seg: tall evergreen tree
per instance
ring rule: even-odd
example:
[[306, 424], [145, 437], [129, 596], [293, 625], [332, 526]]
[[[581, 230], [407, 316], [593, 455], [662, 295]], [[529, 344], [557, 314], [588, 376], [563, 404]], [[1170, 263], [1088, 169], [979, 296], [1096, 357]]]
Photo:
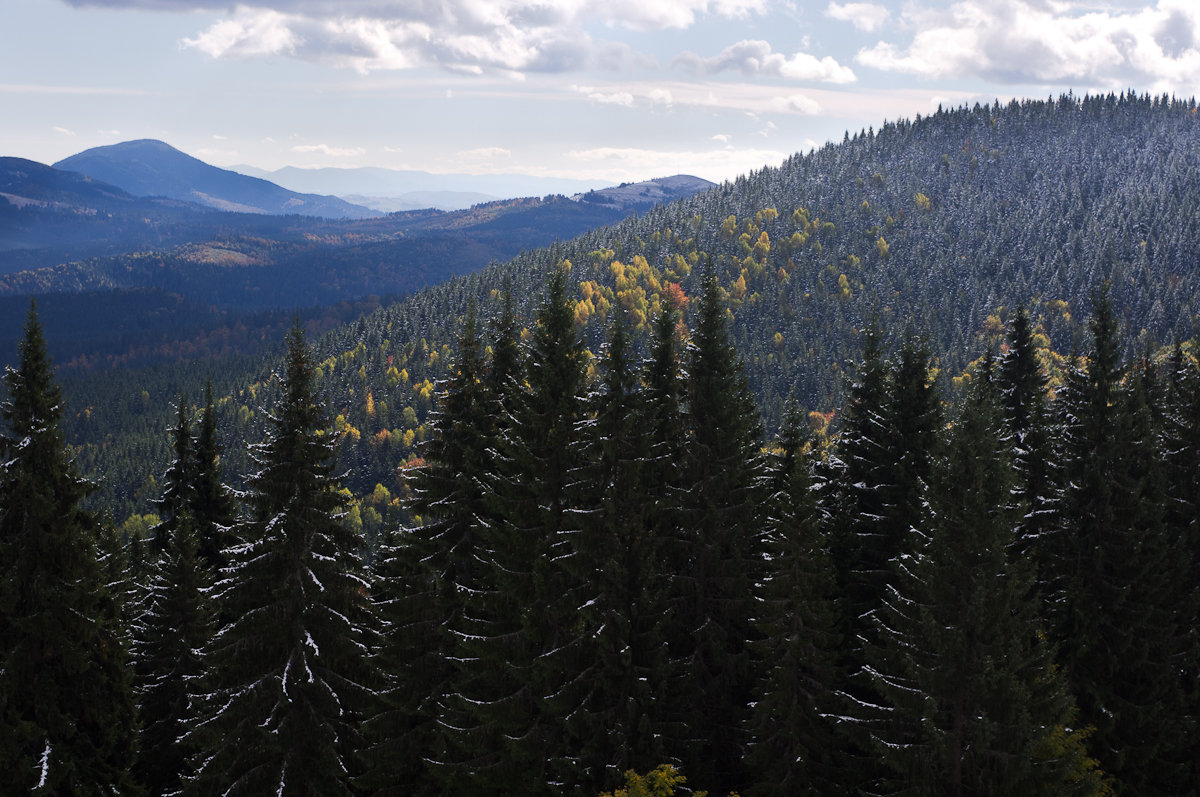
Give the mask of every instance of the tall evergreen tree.
[[[1161, 447], [1166, 480], [1166, 500], [1164, 519], [1178, 569], [1179, 598], [1176, 605], [1176, 615], [1182, 635], [1179, 671], [1182, 683], [1181, 694], [1185, 707], [1183, 713], [1185, 738], [1195, 739], [1200, 732], [1200, 369], [1194, 361], [1177, 342], [1172, 359], [1167, 391], [1168, 409]], [[1200, 790], [1200, 760], [1192, 757], [1188, 776], [1193, 790]]]
[[802, 431], [800, 414], [793, 403], [788, 412], [779, 439], [780, 451], [772, 457], [770, 471], [771, 493], [766, 536], [768, 571], [757, 591], [760, 599], [756, 625], [761, 637], [759, 658], [765, 663], [765, 672], [756, 690], [749, 726], [750, 741], [748, 762], [755, 784], [749, 791], [754, 795], [829, 795], [839, 793], [845, 780], [838, 754], [844, 745], [828, 715], [835, 706], [837, 631], [834, 572], [826, 547], [823, 520], [813, 479], [811, 438]]
[[1053, 665], [1054, 650], [1041, 631], [1032, 568], [1012, 547], [1015, 518], [1008, 450], [998, 434], [999, 419], [991, 386], [980, 378], [956, 424], [947, 455], [935, 472], [929, 520], [914, 551], [895, 560], [896, 580], [875, 620], [879, 629], [863, 672], [883, 699], [882, 705], [863, 707], [878, 754], [891, 771], [884, 792], [923, 795], [1096, 794], [1101, 787], [1098, 775], [1086, 758], [1080, 733], [1069, 731], [1074, 712], [1066, 681]]
[[388, 624], [378, 656], [379, 667], [391, 680], [382, 712], [369, 722], [371, 770], [366, 781], [379, 794], [442, 794], [454, 791], [485, 729], [469, 727], [470, 716], [461, 705], [460, 680], [478, 675], [464, 662], [465, 646], [461, 640], [469, 634], [473, 604], [494, 592], [479, 521], [486, 513], [484, 484], [490, 468], [488, 452], [494, 447], [495, 429], [473, 303], [463, 322], [457, 358], [431, 422], [432, 434], [422, 450], [424, 464], [412, 475], [410, 510], [424, 521], [419, 527], [401, 531], [380, 550], [376, 594], [379, 615]]
[[178, 516], [149, 588], [145, 611], [138, 621], [135, 634], [135, 684], [137, 688], [140, 726], [140, 747], [133, 771], [137, 782], [151, 795], [174, 794], [191, 771], [190, 759], [199, 752], [186, 731], [195, 709], [192, 693], [205, 670], [200, 652], [211, 638], [214, 621], [209, 592], [213, 578], [197, 555], [196, 532], [189, 512]]
[[[831, 549], [842, 595], [843, 631], [848, 636], [843, 647], [849, 650], [860, 649], [865, 617], [878, 606], [881, 592], [863, 572], [880, 572], [887, 555], [880, 550], [881, 562], [867, 563], [868, 556], [884, 545], [879, 538], [878, 520], [886, 512], [881, 489], [887, 481], [890, 451], [885, 420], [888, 389], [887, 370], [878, 327], [873, 321], [865, 331], [862, 356], [855, 381], [849, 387], [843, 427], [838, 437], [833, 469], [835, 486], [831, 492], [834, 530]], [[857, 670], [857, 663], [846, 666], [850, 670]]]
[[80, 504], [91, 488], [76, 472], [61, 430], [63, 399], [55, 380], [35, 306], [31, 306], [20, 345], [18, 366], [5, 371], [8, 400], [0, 409], [5, 428], [0, 439], [0, 640], [0, 771], [12, 793], [56, 795], [101, 795], [137, 793], [128, 773], [136, 751], [136, 720], [124, 643], [118, 627], [118, 606], [105, 586], [97, 551], [98, 523]]
[[359, 557], [360, 540], [342, 523], [344, 500], [333, 477], [334, 443], [315, 393], [312, 359], [298, 322], [290, 332], [281, 396], [272, 414], [269, 437], [252, 452], [260, 470], [250, 478], [248, 517], [241, 528], [242, 544], [233, 551], [234, 560], [217, 589], [221, 609], [232, 618], [204, 650], [207, 690], [191, 742], [202, 751], [195, 759], [196, 773], [186, 786], [185, 794], [350, 794], [361, 745], [359, 721], [373, 702], [374, 675], [368, 658], [375, 622], [369, 602], [370, 587]]
[[494, 729], [505, 742], [498, 760], [487, 774], [488, 788], [500, 794], [540, 794], [579, 782], [578, 771], [565, 746], [563, 707], [578, 700], [581, 640], [576, 615], [578, 591], [568, 563], [574, 551], [566, 520], [573, 501], [571, 478], [579, 458], [578, 425], [584, 410], [584, 350], [575, 327], [573, 305], [567, 297], [567, 264], [562, 264], [550, 271], [525, 358], [525, 387], [507, 399], [513, 411], [502, 418], [497, 459], [488, 480], [489, 515], [485, 529], [496, 579], [495, 599], [487, 609], [486, 628], [475, 666], [492, 674], [475, 685], [482, 691], [475, 700], [477, 724]]
[[715, 791], [728, 791], [744, 786], [746, 775], [742, 760], [746, 714], [758, 673], [750, 642], [755, 638], [753, 588], [761, 577], [763, 547], [760, 534], [759, 431], [757, 412], [728, 334], [726, 314], [715, 278], [709, 275], [698, 306], [694, 332], [688, 351], [686, 423], [688, 427], [684, 465], [689, 491], [682, 508], [680, 533], [687, 560], [686, 568], [675, 572], [677, 619], [688, 638], [681, 653], [683, 689], [681, 706], [688, 737], [678, 754], [691, 781]]
[[582, 585], [579, 613], [586, 645], [581, 682], [587, 685], [578, 710], [572, 712], [567, 724], [572, 755], [576, 755], [584, 793], [593, 794], [619, 784], [624, 773], [631, 769], [645, 771], [662, 762], [663, 750], [654, 706], [667, 668], [662, 646], [665, 599], [659, 536], [654, 533], [650, 513], [657, 496], [649, 490], [650, 442], [643, 427], [646, 418], [622, 311], [615, 308], [609, 341], [603, 355], [603, 380], [589, 400], [591, 410], [580, 433], [583, 444], [582, 464], [576, 474], [577, 496], [575, 553], [570, 562], [573, 581]]
[[164, 475], [162, 494], [154, 503], [161, 521], [151, 529], [151, 550], [155, 556], [162, 556], [169, 546], [170, 537], [182, 527], [191, 523], [194, 515], [198, 469], [198, 464], [191, 425], [190, 410], [186, 396], [180, 395], [177, 409], [177, 421], [171, 435], [174, 456]]
[[[1000, 360], [996, 382], [1001, 395], [1001, 405], [1013, 453], [1013, 465], [1017, 475], [1016, 486], [1024, 513], [1018, 531], [1019, 545], [1033, 560], [1040, 571], [1048, 536], [1052, 534], [1057, 493], [1057, 474], [1053, 449], [1051, 422], [1046, 396], [1047, 384], [1038, 359], [1028, 312], [1023, 306], [1017, 309], [1009, 331], [1009, 347]], [[1039, 584], [1049, 576], [1039, 573]]]
[[1096, 292], [1090, 328], [1092, 339], [1085, 366], [1071, 372], [1061, 406], [1065, 485], [1058, 531], [1052, 549], [1058, 589], [1053, 601], [1056, 639], [1079, 702], [1081, 723], [1096, 727], [1092, 748], [1104, 771], [1115, 779], [1119, 792], [1134, 794], [1177, 794], [1183, 774], [1177, 751], [1182, 738], [1179, 712], [1175, 622], [1169, 574], [1171, 552], [1164, 537], [1159, 460], [1144, 393], [1135, 374], [1124, 388], [1116, 320], [1106, 293]]
[[237, 507], [231, 491], [223, 482], [221, 462], [221, 445], [218, 438], [216, 416], [213, 400], [211, 380], [207, 380], [205, 387], [205, 402], [194, 448], [195, 472], [191, 508], [200, 559], [204, 567], [216, 575], [227, 563], [227, 551], [234, 546], [233, 527], [236, 521]]

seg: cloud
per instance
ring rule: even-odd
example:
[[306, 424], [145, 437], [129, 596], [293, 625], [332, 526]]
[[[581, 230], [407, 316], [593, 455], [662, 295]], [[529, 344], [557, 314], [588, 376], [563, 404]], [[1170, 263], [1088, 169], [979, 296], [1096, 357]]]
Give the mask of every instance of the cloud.
[[807, 96], [800, 94], [793, 94], [789, 96], [776, 98], [772, 103], [781, 111], [797, 113], [805, 115], [816, 115], [820, 113], [822, 109], [819, 103]]
[[1189, 0], [1160, 0], [1156, 5], [1127, 10], [1077, 2], [1028, 0], [994, 3], [984, 0], [961, 0], [940, 11], [907, 6], [903, 14], [905, 27], [915, 31], [907, 46], [884, 40], [857, 53], [856, 61], [867, 67], [928, 77], [975, 76], [999, 83], [1068, 84], [1081, 88], [1122, 88], [1131, 84], [1159, 91], [1176, 90], [1191, 94], [1200, 80], [1200, 7]]
[[789, 56], [774, 52], [768, 42], [761, 40], [743, 40], [727, 47], [715, 56], [705, 58], [687, 51], [675, 59], [675, 63], [694, 73], [708, 75], [729, 71], [738, 71], [747, 76], [773, 76], [796, 80], [842, 83], [854, 82], [856, 77], [853, 71], [829, 56], [819, 59], [810, 54], [799, 52]]
[[75, 131], [59, 126], [54, 126], [50, 129], [55, 132], [59, 134], [64, 135], [71, 137], [75, 137], [77, 135]]
[[590, 100], [597, 103], [617, 105], [625, 107], [633, 107], [635, 98], [632, 93], [625, 91], [616, 91], [606, 92], [598, 90], [590, 86], [573, 86], [572, 90], [585, 96]]
[[361, 72], [434, 66], [460, 73], [513, 72], [561, 72], [591, 69], [621, 69], [653, 61], [621, 42], [595, 39], [590, 32], [604, 29], [643, 32], [687, 28], [709, 19], [739, 19], [766, 12], [770, 0], [555, 0], [419, 0], [244, 0], [235, 4], [224, 0], [65, 0], [74, 6], [220, 12], [222, 18], [183, 41], [182, 45], [216, 58], [252, 58], [287, 57], [356, 69]]
[[511, 158], [512, 154], [510, 150], [503, 148], [494, 146], [492, 147], [484, 147], [461, 151], [456, 154], [457, 158], [465, 160], [484, 160], [507, 159]]
[[826, 10], [826, 15], [836, 20], [849, 22], [856, 28], [863, 31], [871, 32], [881, 27], [887, 19], [890, 13], [886, 7], [872, 3], [853, 3], [839, 4], [831, 1]]
[[326, 144], [315, 144], [313, 145], [298, 145], [291, 147], [291, 151], [299, 153], [319, 153], [331, 157], [342, 158], [359, 156], [365, 154], [366, 150], [361, 147], [354, 147], [350, 148], [340, 147], [332, 147]]

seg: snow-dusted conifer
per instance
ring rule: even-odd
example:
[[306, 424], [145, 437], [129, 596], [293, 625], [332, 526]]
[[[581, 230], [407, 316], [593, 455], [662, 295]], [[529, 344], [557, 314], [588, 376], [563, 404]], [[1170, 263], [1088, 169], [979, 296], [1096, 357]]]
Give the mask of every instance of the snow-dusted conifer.
[[227, 563], [226, 551], [233, 546], [232, 528], [236, 518], [237, 507], [232, 492], [222, 481], [221, 445], [217, 435], [217, 428], [211, 381], [206, 381], [204, 405], [194, 447], [195, 472], [191, 506], [200, 560], [206, 568], [216, 575]]
[[80, 504], [91, 488], [76, 472], [61, 430], [62, 402], [35, 307], [31, 306], [20, 347], [18, 365], [5, 373], [8, 400], [0, 410], [5, 427], [0, 435], [0, 771], [6, 791], [13, 794], [80, 795], [137, 794], [128, 774], [136, 748], [136, 718], [117, 603], [103, 582], [104, 571], [97, 553], [98, 523]]
[[297, 322], [289, 334], [282, 395], [273, 411], [267, 440], [252, 451], [259, 470], [250, 479], [247, 518], [240, 528], [241, 542], [217, 587], [220, 612], [232, 619], [204, 648], [205, 694], [190, 742], [196, 744], [195, 774], [185, 786], [185, 795], [351, 794], [361, 748], [360, 722], [375, 700], [376, 677], [368, 655], [376, 633], [368, 583], [359, 556], [360, 541], [343, 523], [344, 499], [332, 474], [334, 451], [323, 408], [316, 398], [310, 352]]
[[492, 594], [488, 552], [482, 548], [480, 518], [485, 516], [484, 487], [496, 421], [490, 411], [474, 303], [465, 316], [452, 374], [440, 393], [438, 410], [431, 420], [432, 435], [421, 451], [425, 463], [415, 470], [409, 481], [413, 497], [408, 509], [423, 522], [418, 527], [394, 532], [377, 554], [376, 603], [386, 627], [377, 658], [379, 668], [387, 673], [390, 682], [379, 712], [367, 723], [369, 768], [364, 783], [373, 793], [414, 795], [458, 793], [470, 780], [465, 769], [472, 756], [471, 718], [460, 707], [460, 681], [473, 675], [468, 659], [472, 608]]
[[758, 797], [835, 794], [845, 779], [845, 762], [839, 757], [844, 745], [829, 714], [835, 706], [837, 631], [834, 573], [826, 547], [825, 530], [813, 477], [813, 441], [803, 428], [798, 408], [790, 403], [778, 441], [779, 449], [770, 459], [770, 491], [765, 541], [768, 562], [765, 576], [757, 588], [758, 606], [755, 625], [761, 637], [756, 646], [765, 669], [756, 690], [748, 728], [750, 734], [748, 761], [754, 784], [747, 792]]
[[865, 788], [870, 793], [946, 794], [1092, 795], [1102, 793], [1099, 774], [1086, 757], [1065, 675], [1054, 666], [1054, 650], [1040, 626], [1032, 566], [1013, 546], [1019, 508], [1013, 504], [1010, 453], [997, 431], [1000, 425], [993, 386], [980, 377], [956, 424], [947, 453], [933, 473], [928, 521], [921, 524], [913, 548], [892, 562], [896, 574], [880, 610], [873, 616], [876, 628], [861, 675], [872, 684], [879, 705], [858, 704], [859, 716], [870, 730], [876, 753], [889, 770], [884, 782]]
[[687, 429], [684, 463], [688, 492], [681, 503], [679, 539], [687, 565], [673, 574], [675, 621], [684, 633], [672, 635], [680, 663], [677, 704], [682, 712], [684, 739], [667, 755], [678, 756], [690, 780], [713, 791], [724, 792], [744, 787], [746, 774], [742, 756], [745, 739], [744, 723], [758, 675], [750, 641], [755, 638], [753, 588], [762, 576], [760, 460], [758, 415], [728, 333], [726, 313], [715, 277], [709, 273], [697, 308], [693, 334], [687, 353]]

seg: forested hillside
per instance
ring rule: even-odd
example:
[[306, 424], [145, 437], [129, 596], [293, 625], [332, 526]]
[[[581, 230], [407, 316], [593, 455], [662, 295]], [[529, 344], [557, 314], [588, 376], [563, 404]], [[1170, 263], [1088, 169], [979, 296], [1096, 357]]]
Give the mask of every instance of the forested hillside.
[[0, 479], [0, 700], [9, 732], [0, 737], [0, 761], [19, 787], [68, 793], [436, 795], [597, 795], [654, 768], [653, 780], [746, 795], [885, 794], [1190, 795], [1200, 783], [1195, 752], [1198, 701], [1200, 372], [1192, 346], [1171, 346], [1163, 359], [1121, 356], [1127, 344], [1105, 285], [1092, 291], [1080, 353], [1065, 360], [1056, 391], [1023, 306], [951, 392], [939, 383], [926, 341], [913, 331], [889, 346], [873, 323], [865, 331], [837, 436], [822, 441], [794, 405], [769, 443], [729, 334], [731, 320], [715, 276], [706, 275], [683, 321], [680, 296], [658, 308], [643, 356], [629, 345], [633, 313], [613, 312], [597, 358], [585, 350], [565, 263], [548, 272], [530, 324], [522, 329], [509, 292], [485, 329], [469, 301], [419, 459], [405, 463], [407, 524], [364, 535], [361, 506], [341, 487], [318, 362], [295, 324], [243, 491], [228, 491], [212, 392], [206, 390], [197, 413], [181, 398], [169, 431], [171, 453], [146, 534], [117, 534], [80, 504], [86, 492], [61, 435], [61, 402], [35, 312], [29, 314], [18, 366], [7, 371]]
[[[1088, 291], [1108, 279], [1116, 312], [1127, 330], [1129, 351], [1194, 335], [1200, 300], [1200, 215], [1200, 130], [1195, 103], [1127, 94], [953, 109], [919, 120], [890, 122], [699, 195], [441, 285], [361, 319], [318, 341], [321, 383], [333, 408], [353, 489], [397, 491], [396, 463], [417, 455], [438, 380], [445, 378], [456, 330], [470, 300], [476, 300], [481, 318], [496, 316], [504, 284], [511, 285], [522, 325], [531, 323], [531, 304], [548, 269], [566, 259], [576, 316], [589, 350], [596, 353], [613, 306], [627, 308], [633, 345], [639, 352], [663, 299], [687, 307], [710, 260], [747, 376], [768, 430], [778, 429], [785, 399], [793, 394], [806, 410], [831, 414], [836, 428], [849, 363], [861, 352], [862, 331], [873, 318], [890, 340], [910, 329], [924, 335], [940, 374], [954, 377], [996, 337], [1018, 304], [1030, 307], [1047, 364], [1081, 347]], [[129, 500], [146, 476], [114, 469], [114, 463], [143, 460], [128, 453], [135, 448], [165, 463], [166, 437], [133, 444], [122, 409], [132, 399], [105, 389], [100, 378], [71, 388], [79, 400], [70, 427], [87, 471], [112, 478], [105, 499], [120, 518], [140, 507]], [[240, 376], [244, 387], [220, 401], [233, 440], [254, 439], [259, 430], [253, 420], [273, 391], [264, 369]], [[139, 423], [165, 428], [174, 392], [197, 393], [205, 372], [220, 367], [199, 362], [185, 381], [161, 382]]]

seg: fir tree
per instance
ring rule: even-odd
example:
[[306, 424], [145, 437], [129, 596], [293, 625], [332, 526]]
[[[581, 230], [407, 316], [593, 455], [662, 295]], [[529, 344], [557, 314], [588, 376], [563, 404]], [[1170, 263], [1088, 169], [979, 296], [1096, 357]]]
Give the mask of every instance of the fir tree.
[[603, 361], [603, 381], [589, 399], [591, 410], [579, 434], [584, 444], [583, 463], [577, 472], [576, 551], [570, 562], [574, 582], [583, 585], [579, 613], [586, 645], [580, 681], [587, 685], [578, 710], [571, 712], [567, 725], [572, 755], [577, 757], [583, 793], [591, 794], [618, 785], [624, 771], [650, 769], [662, 760], [663, 753], [655, 717], [655, 699], [660, 693], [666, 665], [661, 644], [664, 619], [664, 581], [660, 567], [660, 540], [651, 526], [650, 512], [657, 498], [646, 478], [651, 445], [643, 428], [646, 418], [622, 311], [616, 308]]
[[494, 729], [505, 745], [487, 775], [488, 787], [501, 794], [540, 794], [579, 781], [565, 745], [563, 706], [578, 700], [580, 668], [577, 587], [572, 581], [568, 562], [574, 551], [565, 519], [573, 501], [570, 478], [578, 459], [578, 424], [583, 412], [584, 349], [575, 328], [572, 304], [567, 297], [567, 267], [564, 263], [550, 272], [525, 359], [526, 387], [502, 400], [513, 408], [502, 420], [495, 464], [488, 480], [489, 516], [484, 527], [496, 579], [495, 599], [488, 605], [475, 666], [489, 675], [474, 682], [476, 724]]
[[1069, 731], [1075, 713], [1066, 681], [1053, 665], [1054, 652], [1040, 629], [1032, 568], [1012, 550], [1015, 521], [1008, 450], [997, 432], [999, 421], [990, 384], [980, 378], [955, 426], [947, 456], [934, 475], [929, 519], [915, 549], [894, 561], [897, 575], [876, 621], [878, 630], [863, 673], [883, 699], [881, 705], [862, 708], [879, 756], [892, 772], [885, 791], [921, 795], [1096, 794], [1101, 787], [1097, 772], [1085, 757], [1081, 733]]
[[180, 395], [177, 410], [177, 421], [171, 435], [174, 457], [164, 476], [161, 496], [154, 503], [161, 521], [151, 529], [151, 550], [154, 556], [162, 556], [169, 546], [171, 536], [184, 526], [192, 522], [194, 507], [197, 501], [196, 490], [198, 471], [198, 463], [191, 425], [190, 412], [186, 396]]
[[389, 674], [390, 684], [382, 712], [369, 722], [371, 771], [366, 782], [376, 793], [441, 794], [454, 791], [463, 765], [470, 760], [482, 729], [466, 727], [471, 720], [459, 704], [461, 680], [471, 675], [471, 667], [461, 665], [472, 605], [493, 593], [487, 551], [483, 548], [479, 518], [486, 515], [484, 488], [495, 423], [490, 407], [473, 303], [463, 322], [457, 358], [431, 423], [432, 435], [422, 450], [424, 464], [412, 475], [410, 509], [424, 523], [396, 534], [380, 549], [376, 597], [379, 615], [388, 626], [377, 658], [380, 670]]
[[61, 431], [63, 407], [35, 307], [31, 306], [20, 347], [18, 365], [4, 374], [9, 399], [0, 410], [5, 426], [0, 442], [0, 592], [0, 769], [11, 792], [52, 795], [100, 795], [137, 793], [128, 773], [137, 747], [135, 713], [116, 601], [106, 589], [97, 550], [98, 523], [80, 504], [91, 488], [76, 472]]
[[772, 457], [770, 472], [771, 490], [766, 541], [768, 572], [757, 592], [760, 597], [756, 626], [761, 637], [759, 657], [767, 666], [756, 691], [749, 727], [750, 741], [748, 763], [756, 783], [749, 791], [753, 795], [824, 795], [837, 793], [845, 779], [838, 753], [843, 745], [828, 714], [834, 707], [833, 690], [837, 681], [836, 654], [837, 646], [834, 574], [826, 547], [822, 517], [813, 480], [811, 439], [801, 429], [800, 413], [792, 404], [779, 438], [780, 451]]
[[134, 771], [137, 782], [151, 795], [174, 794], [191, 771], [189, 760], [197, 753], [193, 739], [187, 736], [188, 724], [195, 711], [192, 693], [205, 670], [200, 652], [212, 636], [213, 616], [210, 601], [211, 576], [197, 556], [196, 531], [188, 513], [178, 517], [147, 595], [146, 610], [137, 625], [134, 652], [136, 657], [135, 682], [137, 688], [141, 743]]
[[234, 544], [232, 529], [236, 519], [236, 504], [230, 490], [223, 482], [221, 463], [221, 447], [217, 434], [217, 428], [211, 381], [205, 381], [205, 403], [194, 448], [195, 474], [190, 508], [196, 536], [200, 560], [203, 566], [213, 574], [218, 574], [227, 563], [226, 553]]
[[[996, 381], [1001, 397], [1001, 406], [1013, 454], [1012, 461], [1017, 476], [1016, 489], [1024, 512], [1018, 532], [1018, 545], [1033, 558], [1040, 572], [1048, 539], [1052, 534], [1055, 512], [1057, 473], [1052, 441], [1052, 432], [1046, 396], [1047, 386], [1045, 376], [1038, 361], [1029, 317], [1024, 307], [1019, 307], [1009, 329], [1009, 347], [1000, 361]], [[1049, 575], [1038, 572], [1039, 585], [1048, 580]], [[1044, 598], [1048, 597], [1048, 589], [1038, 586]]]
[[1144, 391], [1135, 375], [1123, 388], [1116, 322], [1107, 294], [1099, 292], [1093, 296], [1094, 314], [1090, 323], [1091, 345], [1085, 365], [1072, 371], [1062, 402], [1065, 483], [1060, 524], [1052, 550], [1058, 582], [1053, 602], [1056, 637], [1079, 704], [1081, 723], [1095, 728], [1092, 748], [1104, 771], [1116, 780], [1119, 790], [1148, 795], [1181, 793], [1182, 766], [1176, 752], [1182, 741], [1178, 694], [1176, 608], [1170, 586], [1171, 553], [1162, 526], [1163, 499], [1156, 447]]
[[311, 357], [298, 322], [290, 332], [281, 396], [272, 416], [269, 436], [253, 453], [260, 470], [251, 477], [247, 518], [225, 579], [218, 584], [220, 608], [232, 619], [204, 649], [207, 689], [191, 742], [199, 747], [194, 776], [185, 787], [185, 794], [349, 794], [361, 745], [359, 720], [372, 703], [375, 677], [368, 659], [374, 625], [357, 539], [342, 522], [345, 502], [331, 473], [334, 453], [323, 410], [315, 397]]
[[693, 339], [688, 349], [687, 438], [684, 465], [689, 491], [682, 508], [680, 533], [688, 564], [675, 574], [677, 617], [689, 640], [677, 653], [682, 661], [684, 727], [690, 736], [676, 753], [683, 759], [683, 768], [695, 782], [718, 792], [742, 787], [746, 777], [742, 762], [746, 713], [758, 675], [750, 643], [757, 636], [753, 624], [753, 586], [761, 576], [762, 550], [759, 525], [758, 442], [759, 430], [757, 414], [729, 336], [715, 278], [708, 276], [698, 307]]

